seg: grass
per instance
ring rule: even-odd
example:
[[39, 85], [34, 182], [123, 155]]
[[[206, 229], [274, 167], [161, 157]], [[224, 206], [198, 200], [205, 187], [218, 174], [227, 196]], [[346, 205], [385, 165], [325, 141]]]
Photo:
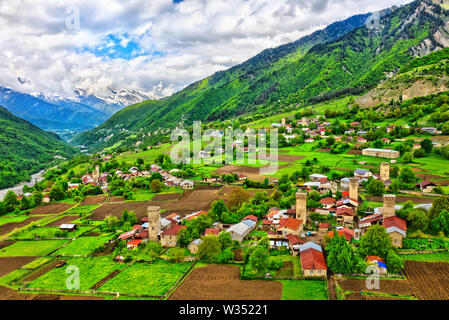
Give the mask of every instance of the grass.
[[88, 257], [90, 258], [76, 258], [68, 259], [66, 265], [62, 267], [53, 269], [27, 285], [27, 288], [60, 290], [67, 290], [66, 281], [70, 275], [70, 273], [66, 273], [68, 266], [76, 266], [79, 270], [80, 290], [88, 290], [98, 282], [115, 270], [122, 269], [125, 265], [113, 262], [110, 257], [100, 257], [94, 258]]
[[156, 260], [153, 264], [136, 263], [134, 264], [106, 283], [100, 290], [110, 291], [123, 293], [145, 295], [159, 296], [165, 294], [183, 275], [187, 271], [191, 264], [192, 263], [173, 263], [162, 260]]
[[90, 229], [92, 227], [79, 227], [73, 232], [68, 232], [64, 233], [57, 227], [34, 227], [15, 233], [10, 239], [27, 240], [31, 240], [37, 237], [41, 239], [60, 238], [73, 238], [79, 236]]
[[39, 258], [34, 260], [26, 265], [21, 267], [21, 269], [32, 269], [30, 270], [36, 269], [42, 266], [51, 260], [53, 259], [49, 257], [41, 257]]
[[401, 255], [402, 259], [405, 261], [410, 261], [431, 262], [449, 262], [449, 252], [441, 252], [437, 253], [419, 254], [413, 254]]
[[106, 243], [106, 242], [112, 238], [111, 234], [105, 236], [83, 237], [78, 238], [59, 250], [53, 253], [52, 255], [61, 255], [65, 256], [76, 255], [89, 255], [93, 253], [100, 247]]
[[67, 240], [41, 240], [39, 241], [19, 241], [7, 247], [0, 250], [0, 257], [16, 257], [35, 256], [37, 257], [46, 255], [50, 253], [58, 248], [67, 242]]
[[21, 222], [29, 218], [29, 216], [21, 215], [9, 215], [5, 216], [1, 216], [0, 219], [0, 226], [5, 224], [10, 223]]
[[68, 214], [86, 214], [90, 213], [102, 205], [100, 204], [97, 204], [93, 205], [88, 205], [78, 206], [66, 212]]
[[282, 300], [328, 300], [325, 290], [325, 282], [321, 280], [281, 280], [282, 286]]

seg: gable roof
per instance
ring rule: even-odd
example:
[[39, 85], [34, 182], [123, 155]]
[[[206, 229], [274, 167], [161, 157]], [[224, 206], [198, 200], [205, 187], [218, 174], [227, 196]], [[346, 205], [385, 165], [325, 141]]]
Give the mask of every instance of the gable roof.
[[288, 234], [286, 237], [290, 244], [293, 245], [300, 243], [300, 244], [304, 244], [305, 242], [301, 240], [299, 236], [294, 234]]
[[[307, 246], [310, 242], [308, 243], [300, 246], [300, 254], [301, 264], [303, 269], [312, 270], [327, 270], [327, 267], [321, 247], [313, 243], [314, 246], [310, 247], [311, 248], [303, 249], [301, 250], [302, 247]], [[315, 246], [318, 246], [320, 250], [317, 250]]]
[[[338, 231], [339, 236], [341, 237], [342, 235], [343, 234], [348, 242], [349, 241], [354, 237], [354, 231], [346, 227], [339, 230]], [[330, 231], [328, 234], [331, 239], [334, 235], [334, 231]]]
[[131, 237], [138, 231], [133, 229], [133, 230], [126, 232], [122, 234], [118, 237], [118, 240], [121, 240], [126, 239]]
[[279, 225], [278, 228], [283, 228], [283, 227], [296, 231], [302, 224], [303, 223], [302, 220], [294, 218], [288, 217], [290, 218], [284, 218], [280, 219]]
[[345, 207], [341, 207], [337, 208], [337, 210], [336, 214], [339, 215], [343, 215], [354, 216], [354, 213], [353, 209]]
[[406, 221], [396, 216], [391, 216], [393, 217], [384, 218], [383, 223], [383, 224], [385, 228], [395, 227], [401, 230], [406, 232], [407, 230], [407, 226]]
[[186, 228], [186, 226], [182, 225], [175, 225], [169, 229], [165, 230], [160, 234], [163, 236], [177, 236], [180, 230], [184, 228]]
[[327, 197], [320, 200], [321, 205], [322, 204], [325, 205], [329, 205], [334, 203], [337, 201], [333, 198], [331, 197]]
[[258, 219], [256, 216], [252, 215], [249, 215], [245, 217], [240, 221], [249, 220], [253, 221], [257, 223]]
[[216, 228], [207, 228], [205, 231], [205, 235], [212, 234], [218, 235], [220, 231], [220, 229]]

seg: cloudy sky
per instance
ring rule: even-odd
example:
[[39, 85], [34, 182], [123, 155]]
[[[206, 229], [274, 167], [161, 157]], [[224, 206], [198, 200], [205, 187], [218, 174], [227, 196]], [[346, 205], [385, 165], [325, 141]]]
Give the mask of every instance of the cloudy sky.
[[72, 98], [74, 88], [88, 89], [92, 94], [103, 95], [108, 87], [142, 91], [156, 97], [166, 96], [197, 80], [246, 60], [264, 49], [277, 46], [297, 39], [329, 24], [356, 14], [370, 12], [410, 2], [410, 0], [186, 0], [81, 0], [77, 1], [43, 0], [0, 0], [0, 84], [22, 92], [32, 93], [57, 94]]

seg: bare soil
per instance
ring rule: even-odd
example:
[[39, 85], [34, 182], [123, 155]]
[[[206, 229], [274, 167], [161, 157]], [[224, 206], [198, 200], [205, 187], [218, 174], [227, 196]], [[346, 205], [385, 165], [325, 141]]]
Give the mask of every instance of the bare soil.
[[280, 300], [282, 296], [282, 283], [275, 281], [248, 281], [240, 280], [240, 268], [237, 266], [221, 265], [207, 265], [209, 266], [194, 269], [191, 273], [169, 298], [171, 300]]
[[3, 257], [1, 258], [0, 259], [0, 277], [2, 277], [19, 268], [29, 263], [33, 260], [37, 258], [35, 257]]
[[105, 202], [106, 198], [106, 196], [102, 195], [98, 195], [100, 196], [89, 196], [84, 198], [80, 205], [82, 206], [85, 205], [92, 205], [101, 204]]
[[76, 215], [69, 215], [60, 218], [46, 225], [46, 226], [57, 227], [58, 227], [62, 224], [66, 224], [78, 219], [80, 217]]
[[36, 221], [42, 219], [42, 217], [32, 217], [20, 222], [14, 222], [5, 224], [0, 226], [0, 235], [2, 235], [7, 234], [11, 232], [16, 228], [20, 228], [25, 226], [29, 224], [34, 221]]
[[73, 204], [63, 203], [51, 203], [53, 204], [48, 204], [34, 209], [30, 211], [30, 214], [33, 215], [54, 214], [58, 214], [63, 212], [73, 207], [74, 206]]

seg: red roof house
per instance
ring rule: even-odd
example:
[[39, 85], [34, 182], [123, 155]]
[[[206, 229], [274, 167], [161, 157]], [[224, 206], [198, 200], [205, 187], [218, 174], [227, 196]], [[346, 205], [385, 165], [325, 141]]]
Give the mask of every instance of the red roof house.
[[211, 234], [218, 235], [220, 233], [220, 229], [216, 228], [207, 228], [205, 231], [205, 235]]

